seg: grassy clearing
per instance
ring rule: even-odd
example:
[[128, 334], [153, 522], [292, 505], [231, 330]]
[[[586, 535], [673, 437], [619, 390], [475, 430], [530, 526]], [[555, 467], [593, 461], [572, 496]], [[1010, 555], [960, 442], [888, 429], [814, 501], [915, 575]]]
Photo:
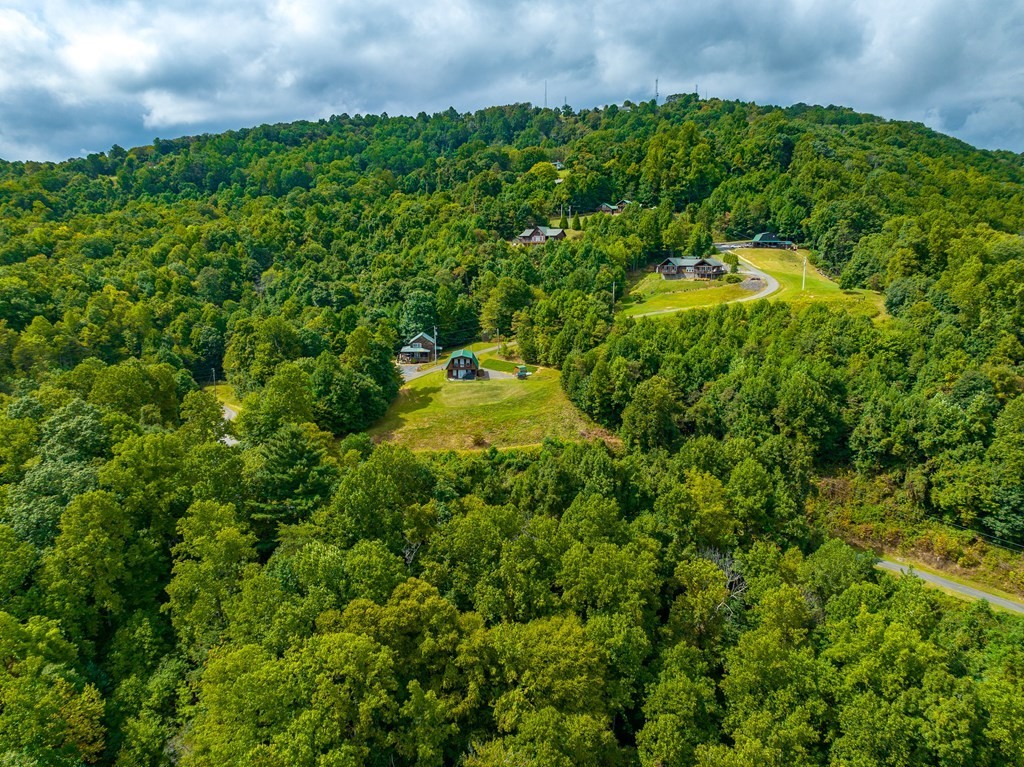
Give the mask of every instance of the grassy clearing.
[[808, 261], [807, 266], [806, 289], [802, 288], [804, 259], [810, 254], [804, 250], [793, 251], [765, 248], [761, 249], [737, 249], [732, 252], [751, 265], [770, 274], [778, 280], [781, 288], [768, 299], [789, 302], [799, 307], [815, 302], [841, 303], [854, 312], [874, 318], [884, 318], [885, 314], [882, 295], [874, 291], [860, 289], [845, 290], [824, 275]]
[[446, 381], [444, 371], [438, 371], [414, 380], [406, 386], [381, 421], [368, 431], [375, 440], [390, 441], [418, 450], [477, 449], [493, 446], [500, 448], [537, 444], [547, 437], [567, 439], [608, 438], [607, 433], [580, 413], [568, 400], [561, 388], [559, 372], [549, 369], [540, 369], [527, 380], [482, 380], [466, 382]]
[[[480, 365], [486, 369], [513, 374], [517, 372], [517, 366], [519, 363], [513, 362], [495, 357], [485, 357], [480, 360]], [[537, 372], [538, 367], [531, 365], [526, 365], [527, 371], [531, 373]]]
[[641, 281], [630, 295], [641, 300], [629, 303], [620, 312], [620, 316], [628, 317], [655, 312], [669, 312], [698, 308], [710, 307], [751, 295], [750, 291], [743, 289], [737, 284], [728, 284], [718, 281], [662, 280], [659, 275], [653, 275], [665, 286], [650, 285], [647, 278]]
[[241, 401], [231, 385], [226, 383], [207, 386], [203, 389], [213, 394], [221, 404], [226, 405], [239, 413], [242, 408]]

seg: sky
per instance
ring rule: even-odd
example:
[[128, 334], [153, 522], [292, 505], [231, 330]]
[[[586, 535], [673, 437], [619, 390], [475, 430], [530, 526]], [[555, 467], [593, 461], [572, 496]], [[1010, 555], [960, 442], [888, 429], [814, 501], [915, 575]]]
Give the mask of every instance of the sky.
[[889, 118], [918, 121], [980, 147], [1024, 152], [1024, 0], [672, 0], [668, 2], [469, 0], [287, 0], [136, 2], [121, 0], [0, 0], [0, 159], [55, 160], [186, 135], [347, 113], [416, 114], [454, 108], [461, 112], [523, 101], [543, 105], [546, 80], [548, 104], [581, 108], [653, 98], [656, 78], [661, 96], [683, 93], [772, 104], [837, 104]]

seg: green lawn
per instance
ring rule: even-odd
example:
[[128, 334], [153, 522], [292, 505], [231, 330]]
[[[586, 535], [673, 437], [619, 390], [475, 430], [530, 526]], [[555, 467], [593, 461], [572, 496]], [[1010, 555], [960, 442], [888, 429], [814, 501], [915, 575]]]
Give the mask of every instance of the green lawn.
[[689, 280], [685, 279], [665, 280], [659, 274], [654, 273], [644, 276], [629, 292], [630, 302], [626, 303], [618, 314], [628, 317], [655, 312], [663, 312], [713, 306], [750, 295], [750, 291], [740, 288], [738, 284], [729, 284], [719, 281]]
[[547, 437], [570, 439], [606, 437], [607, 433], [580, 413], [568, 400], [561, 388], [558, 371], [543, 368], [526, 380], [509, 380], [447, 381], [443, 370], [432, 373], [408, 383], [381, 421], [368, 431], [375, 440], [390, 441], [418, 450], [470, 449], [492, 446], [501, 448], [537, 444]]
[[842, 303], [854, 312], [877, 318], [885, 317], [883, 297], [880, 293], [863, 289], [845, 290], [820, 272], [808, 261], [807, 265], [806, 290], [802, 287], [804, 258], [809, 255], [807, 251], [801, 250], [795, 251], [763, 248], [759, 249], [737, 249], [732, 251], [743, 260], [775, 277], [780, 283], [781, 289], [770, 296], [770, 300], [781, 300], [800, 306], [815, 302]]
[[[494, 357], [487, 356], [480, 359], [480, 363], [485, 369], [515, 374], [517, 371], [517, 366], [519, 363], [509, 361]], [[526, 365], [527, 371], [531, 373], [535, 372], [538, 368], [532, 365]]]

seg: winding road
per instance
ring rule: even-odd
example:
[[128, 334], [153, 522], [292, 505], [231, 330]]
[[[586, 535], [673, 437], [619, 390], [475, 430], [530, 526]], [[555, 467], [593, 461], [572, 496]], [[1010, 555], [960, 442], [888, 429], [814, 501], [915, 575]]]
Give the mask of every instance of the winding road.
[[979, 589], [974, 588], [931, 573], [911, 569], [911, 567], [885, 558], [880, 558], [876, 566], [881, 569], [902, 575], [912, 575], [926, 582], [974, 599], [983, 599], [995, 606], [1020, 614], [1024, 614], [1024, 604], [1008, 599], [990, 594]]

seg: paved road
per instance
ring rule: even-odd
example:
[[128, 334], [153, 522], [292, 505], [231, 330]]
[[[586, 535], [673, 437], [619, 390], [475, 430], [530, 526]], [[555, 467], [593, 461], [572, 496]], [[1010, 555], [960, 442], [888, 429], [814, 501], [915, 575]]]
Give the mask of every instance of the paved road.
[[[985, 599], [991, 604], [1019, 614], [1024, 614], [1024, 604], [990, 594], [975, 588], [969, 587], [943, 577], [914, 569], [913, 574], [924, 581], [967, 596], [973, 599]], [[881, 558], [877, 565], [880, 569], [901, 574], [908, 574], [909, 566]]]
[[758, 269], [748, 262], [742, 260], [741, 273], [759, 277], [766, 282], [766, 286], [760, 291], [751, 295], [737, 299], [729, 303], [735, 303], [755, 300], [767, 297], [773, 294], [780, 289], [780, 284], [777, 279], [762, 270]]
[[[236, 419], [238, 414], [237, 410], [227, 405], [222, 403], [222, 407], [223, 419], [226, 421], [232, 421]], [[221, 440], [223, 443], [229, 446], [233, 446], [239, 444], [239, 440], [229, 434], [223, 436]]]

